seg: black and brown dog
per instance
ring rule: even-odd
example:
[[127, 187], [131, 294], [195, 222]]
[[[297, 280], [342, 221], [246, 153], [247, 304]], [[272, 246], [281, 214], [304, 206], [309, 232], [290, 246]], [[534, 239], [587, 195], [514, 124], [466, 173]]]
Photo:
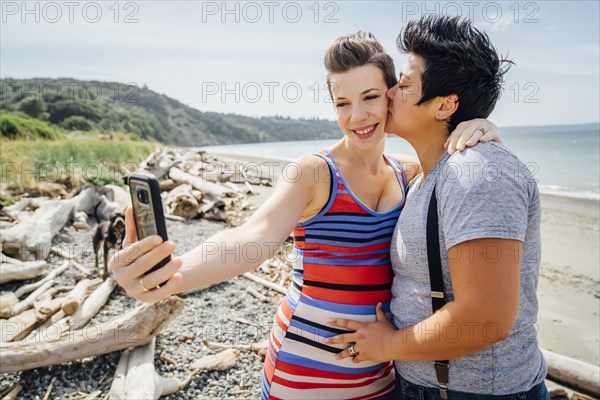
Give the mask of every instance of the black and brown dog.
[[112, 247], [117, 251], [121, 249], [125, 236], [125, 217], [123, 213], [118, 212], [111, 217], [109, 221], [105, 221], [100, 223], [97, 228], [93, 238], [93, 244], [96, 263], [96, 268], [98, 268], [98, 253], [101, 245], [103, 244], [103, 249], [104, 267], [103, 278], [106, 279], [109, 275], [107, 263], [108, 257], [108, 252]]

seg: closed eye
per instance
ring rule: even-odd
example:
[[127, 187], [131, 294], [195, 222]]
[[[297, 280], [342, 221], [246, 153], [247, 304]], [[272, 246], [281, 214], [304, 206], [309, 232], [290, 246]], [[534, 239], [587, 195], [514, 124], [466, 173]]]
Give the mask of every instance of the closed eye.
[[343, 107], [347, 105], [347, 103], [341, 102], [339, 103], [338, 104], [337, 102], [336, 107]]
[[365, 100], [369, 100], [376, 99], [380, 97], [379, 95], [371, 95], [366, 97], [365, 96]]

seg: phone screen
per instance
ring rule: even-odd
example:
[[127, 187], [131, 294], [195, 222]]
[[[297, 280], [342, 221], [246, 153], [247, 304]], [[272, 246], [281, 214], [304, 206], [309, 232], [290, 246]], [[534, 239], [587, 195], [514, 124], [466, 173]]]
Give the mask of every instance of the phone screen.
[[140, 240], [149, 236], [158, 234], [157, 227], [154, 215], [154, 206], [148, 183], [136, 180], [131, 180], [130, 183], [134, 213], [138, 238]]

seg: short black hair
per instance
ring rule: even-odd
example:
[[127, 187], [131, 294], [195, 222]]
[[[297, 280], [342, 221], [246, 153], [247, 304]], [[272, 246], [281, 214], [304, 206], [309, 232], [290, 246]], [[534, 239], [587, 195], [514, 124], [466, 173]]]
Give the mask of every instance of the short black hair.
[[458, 110], [451, 116], [448, 128], [450, 133], [461, 122], [476, 118], [487, 118], [493, 110], [502, 90], [503, 76], [514, 62], [500, 57], [485, 33], [473, 27], [470, 20], [454, 16], [429, 16], [408, 23], [397, 38], [397, 48], [404, 53], [413, 53], [423, 58], [425, 63], [422, 75], [422, 97], [418, 104], [422, 104], [436, 97], [456, 94], [459, 99]]

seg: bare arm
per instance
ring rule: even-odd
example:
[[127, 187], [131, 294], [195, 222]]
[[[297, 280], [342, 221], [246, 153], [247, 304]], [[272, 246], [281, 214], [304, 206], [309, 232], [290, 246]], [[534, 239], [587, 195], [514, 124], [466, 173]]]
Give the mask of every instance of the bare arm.
[[[241, 226], [219, 232], [192, 250], [179, 257], [175, 257], [164, 267], [145, 276], [143, 274], [175, 250], [175, 243], [169, 241], [161, 244], [160, 236], [151, 236], [138, 241], [132, 211], [129, 207], [126, 213], [126, 236], [123, 249], [113, 255], [109, 263], [117, 281], [130, 296], [145, 302], [156, 302], [171, 295], [228, 279], [254, 268], [272, 256], [289, 235], [313, 196], [316, 181], [314, 177], [314, 157], [307, 156], [297, 160], [294, 166], [299, 168], [301, 174], [294, 174], [295, 179], [289, 179], [284, 175], [279, 179], [272, 196], [250, 219]], [[160, 288], [144, 291], [139, 284], [141, 278], [146, 288], [153, 288], [166, 281]]]

